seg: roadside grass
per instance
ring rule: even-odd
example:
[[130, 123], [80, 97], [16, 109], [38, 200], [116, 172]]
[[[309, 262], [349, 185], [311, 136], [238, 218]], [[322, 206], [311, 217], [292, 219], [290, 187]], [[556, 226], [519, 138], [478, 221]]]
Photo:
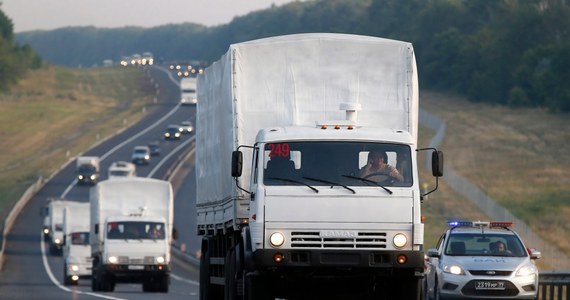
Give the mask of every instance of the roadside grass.
[[[500, 106], [481, 103], [473, 103], [459, 97], [423, 91], [421, 98], [421, 107], [446, 120], [446, 136], [440, 150], [445, 151], [445, 163], [457, 172], [475, 184], [492, 198], [522, 220], [540, 236], [570, 256], [570, 240], [567, 235], [570, 230], [570, 164], [570, 120], [567, 115], [553, 115], [539, 109], [512, 109]], [[453, 208], [447, 203], [448, 199], [442, 199], [441, 203], [434, 201], [424, 205], [424, 211], [428, 213], [436, 213], [435, 218]], [[458, 206], [468, 206], [467, 202], [459, 197], [453, 200]], [[448, 192], [443, 188], [436, 197], [448, 198]], [[428, 231], [434, 227], [426, 225]], [[474, 206], [473, 211], [479, 211]]]
[[136, 122], [144, 116], [143, 108], [152, 103], [154, 91], [144, 73], [137, 69], [117, 68], [71, 69], [55, 66], [48, 66], [30, 73], [8, 92], [0, 94], [0, 158], [0, 217], [5, 218], [13, 205], [23, 193], [39, 176], [48, 177], [63, 164], [86, 150], [99, 141]]

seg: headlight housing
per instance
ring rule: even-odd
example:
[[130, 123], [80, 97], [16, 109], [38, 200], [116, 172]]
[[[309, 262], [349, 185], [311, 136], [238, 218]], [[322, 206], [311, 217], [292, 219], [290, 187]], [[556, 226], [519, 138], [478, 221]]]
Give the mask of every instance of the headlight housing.
[[407, 243], [407, 238], [404, 234], [400, 233], [399, 233], [395, 235], [393, 239], [394, 246], [398, 248], [403, 248]]
[[443, 272], [444, 272], [456, 275], [465, 275], [465, 273], [462, 267], [458, 265], [445, 265], [443, 268]]
[[276, 233], [272, 233], [270, 237], [270, 244], [274, 247], [279, 247], [283, 245], [285, 240], [285, 238], [283, 234], [279, 232], [274, 232]]
[[517, 270], [515, 275], [518, 276], [526, 276], [533, 275], [537, 273], [537, 269], [534, 265], [530, 264], [528, 264], [521, 267]]
[[165, 262], [165, 258], [163, 256], [160, 256], [156, 257], [156, 262], [160, 264], [164, 264]]
[[114, 256], [109, 256], [107, 260], [109, 263], [114, 264], [118, 263], [118, 257]]

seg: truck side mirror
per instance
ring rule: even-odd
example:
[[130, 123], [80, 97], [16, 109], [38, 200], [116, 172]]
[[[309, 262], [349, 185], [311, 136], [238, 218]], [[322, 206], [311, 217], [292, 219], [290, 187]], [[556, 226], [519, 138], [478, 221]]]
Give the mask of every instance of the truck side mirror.
[[439, 177], [443, 176], [443, 152], [441, 151], [433, 151], [432, 154], [432, 175], [435, 177]]
[[242, 173], [243, 163], [243, 155], [241, 151], [232, 151], [232, 156], [231, 175], [233, 177], [240, 177]]
[[172, 238], [175, 240], [179, 239], [178, 238], [178, 232], [176, 228], [173, 228], [172, 231]]
[[94, 227], [94, 233], [97, 234], [99, 233], [99, 224], [95, 224]]

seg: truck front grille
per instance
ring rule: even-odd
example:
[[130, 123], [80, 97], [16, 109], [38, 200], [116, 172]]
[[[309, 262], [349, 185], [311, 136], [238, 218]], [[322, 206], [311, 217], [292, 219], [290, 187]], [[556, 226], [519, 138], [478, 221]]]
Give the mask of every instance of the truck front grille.
[[151, 256], [149, 256], [142, 258], [130, 258], [126, 256], [120, 256], [118, 260], [119, 262], [117, 263], [122, 264], [137, 265], [141, 265], [146, 264], [146, 265], [155, 263], [155, 258]]
[[308, 232], [295, 232], [291, 232], [291, 248], [347, 248], [360, 249], [364, 248], [369, 249], [386, 249], [386, 233], [380, 232], [360, 232], [354, 237], [322, 237], [318, 231]]

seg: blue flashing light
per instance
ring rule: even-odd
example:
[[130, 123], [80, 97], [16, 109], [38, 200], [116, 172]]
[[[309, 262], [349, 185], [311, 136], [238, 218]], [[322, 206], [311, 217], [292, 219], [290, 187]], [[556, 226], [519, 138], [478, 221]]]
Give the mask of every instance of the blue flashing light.
[[448, 224], [448, 226], [456, 227], [461, 226], [473, 226], [473, 222], [469, 221], [449, 221]]

